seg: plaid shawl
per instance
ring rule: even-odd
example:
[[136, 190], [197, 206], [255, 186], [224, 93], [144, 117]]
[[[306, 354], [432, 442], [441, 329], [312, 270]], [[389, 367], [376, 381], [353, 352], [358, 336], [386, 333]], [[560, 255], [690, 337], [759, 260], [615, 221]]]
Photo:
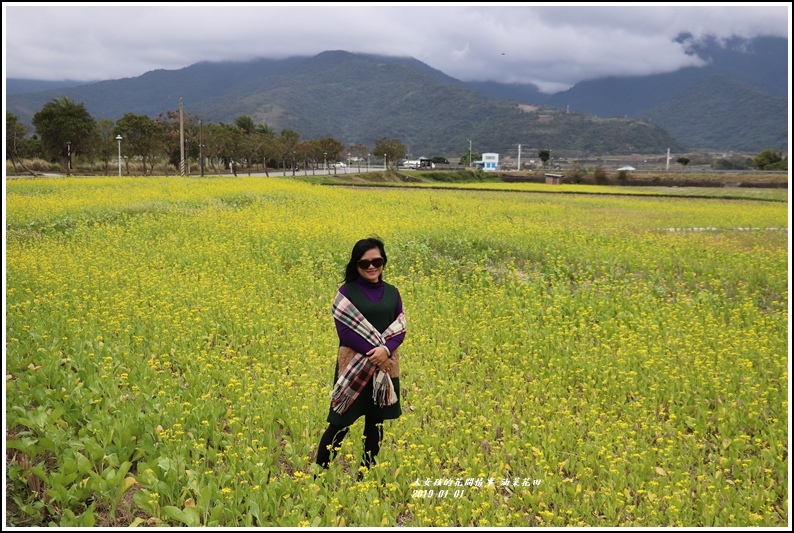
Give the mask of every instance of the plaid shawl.
[[[338, 378], [331, 395], [331, 408], [341, 415], [349, 408], [374, 374], [373, 391], [373, 399], [380, 408], [397, 402], [393, 384], [387, 372], [383, 372], [370, 362], [366, 355], [356, 353], [342, 373]], [[338, 292], [331, 308], [334, 318], [346, 325], [368, 342], [376, 346], [383, 346], [388, 339], [405, 331], [406, 325], [404, 311], [382, 334], [376, 330], [348, 298]]]

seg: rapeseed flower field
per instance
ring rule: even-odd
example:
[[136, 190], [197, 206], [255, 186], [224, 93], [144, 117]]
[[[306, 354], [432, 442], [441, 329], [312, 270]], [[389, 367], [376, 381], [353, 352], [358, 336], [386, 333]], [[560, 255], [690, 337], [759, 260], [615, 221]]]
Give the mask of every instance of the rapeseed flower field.
[[[6, 428], [8, 525], [340, 526], [593, 526], [782, 527], [790, 522], [788, 495], [788, 203], [711, 199], [532, 194], [501, 191], [328, 187], [279, 178], [135, 178], [12, 179], [6, 182]], [[328, 408], [337, 342], [330, 307], [354, 242], [372, 234], [384, 239], [389, 260], [383, 277], [401, 290], [409, 328], [402, 350], [402, 418], [387, 422], [378, 465], [356, 482], [362, 420], [356, 423], [329, 471], [318, 472], [313, 463]]]

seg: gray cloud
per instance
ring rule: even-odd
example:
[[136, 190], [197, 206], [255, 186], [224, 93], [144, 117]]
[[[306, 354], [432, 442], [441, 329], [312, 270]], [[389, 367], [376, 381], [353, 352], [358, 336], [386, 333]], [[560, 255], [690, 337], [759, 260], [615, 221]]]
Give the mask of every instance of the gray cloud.
[[333, 50], [413, 57], [460, 80], [491, 80], [509, 83], [534, 83], [545, 92], [561, 91], [580, 81], [610, 75], [642, 75], [665, 72], [699, 63], [673, 40], [684, 31], [697, 38], [712, 36], [716, 38], [770, 36], [787, 37], [791, 18], [790, 3], [752, 4], [581, 6], [560, 4], [543, 7], [515, 5], [502, 6], [452, 5], [207, 4], [96, 6], [4, 3], [4, 75], [15, 78], [88, 81], [134, 77], [156, 69], [180, 69], [200, 61], [245, 60], [261, 57], [281, 58]]

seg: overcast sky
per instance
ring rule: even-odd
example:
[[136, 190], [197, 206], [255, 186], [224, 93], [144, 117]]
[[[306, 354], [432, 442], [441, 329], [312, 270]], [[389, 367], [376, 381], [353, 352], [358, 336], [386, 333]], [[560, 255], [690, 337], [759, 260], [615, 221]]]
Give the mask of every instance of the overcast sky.
[[462, 81], [491, 80], [506, 83], [532, 83], [549, 93], [565, 90], [579, 81], [611, 75], [643, 75], [666, 72], [699, 63], [673, 40], [684, 31], [699, 39], [709, 35], [719, 38], [769, 36], [788, 37], [791, 23], [791, 3], [656, 4], [652, 5], [601, 4], [594, 6], [560, 3], [537, 7], [516, 3], [488, 4], [334, 3], [231, 3], [153, 4], [129, 3], [121, 5], [37, 4], [3, 2], [4, 77], [49, 80], [94, 81], [134, 77], [156, 69], [177, 70], [201, 61], [246, 60], [260, 57], [277, 58], [314, 55], [329, 50], [411, 57]]

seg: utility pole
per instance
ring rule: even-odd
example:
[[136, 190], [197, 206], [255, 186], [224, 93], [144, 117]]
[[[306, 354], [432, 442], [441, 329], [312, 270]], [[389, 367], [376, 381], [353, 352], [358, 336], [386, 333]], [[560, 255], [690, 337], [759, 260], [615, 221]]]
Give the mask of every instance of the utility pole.
[[520, 171], [521, 169], [521, 144], [518, 144], [518, 163], [517, 170]]
[[471, 156], [472, 146], [472, 142], [473, 141], [469, 140], [469, 151], [468, 166], [471, 167]]
[[202, 178], [204, 175], [204, 169], [203, 146], [202, 124], [202, 120], [199, 119], [199, 140], [200, 162], [200, 171]]
[[179, 103], [180, 125], [180, 176], [184, 177], [185, 173], [185, 153], [184, 148], [185, 144], [184, 139], [184, 131], [183, 108], [183, 100], [180, 96]]

